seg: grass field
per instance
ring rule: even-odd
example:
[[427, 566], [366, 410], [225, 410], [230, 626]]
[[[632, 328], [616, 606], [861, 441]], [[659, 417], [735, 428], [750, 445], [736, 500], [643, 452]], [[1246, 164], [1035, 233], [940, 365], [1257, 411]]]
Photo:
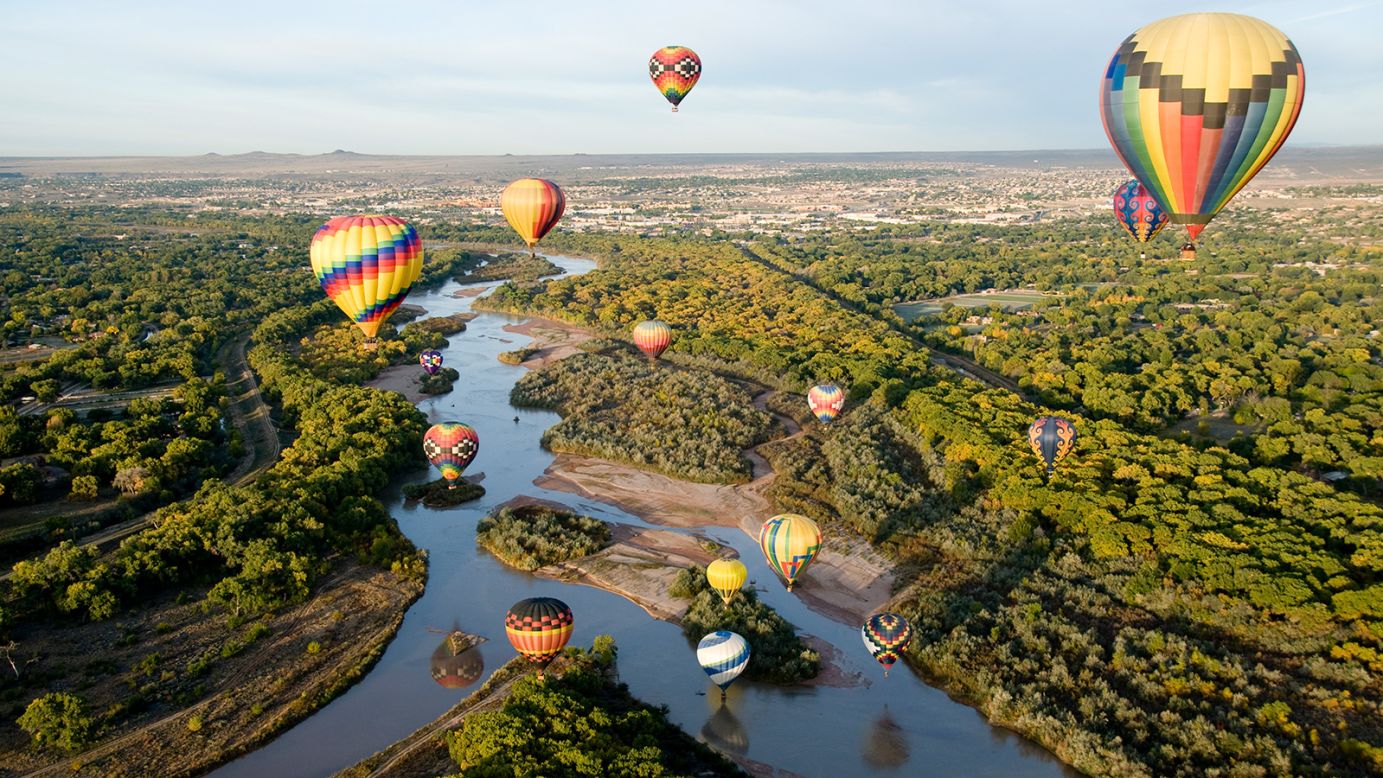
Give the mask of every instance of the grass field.
[[924, 316], [931, 316], [940, 313], [948, 303], [967, 308], [976, 308], [997, 305], [1009, 310], [1022, 310], [1049, 295], [1036, 290], [1016, 289], [948, 296], [948, 297], [902, 303], [893, 306], [894, 310], [905, 320], [910, 322]]

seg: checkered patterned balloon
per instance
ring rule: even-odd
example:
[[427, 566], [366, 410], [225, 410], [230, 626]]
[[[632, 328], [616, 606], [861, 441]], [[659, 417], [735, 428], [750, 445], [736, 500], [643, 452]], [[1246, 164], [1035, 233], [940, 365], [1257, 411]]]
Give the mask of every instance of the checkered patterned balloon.
[[568, 642], [574, 627], [574, 617], [570, 607], [558, 599], [547, 597], [523, 599], [511, 607], [505, 618], [506, 634], [513, 647], [530, 661], [536, 664], [546, 664], [558, 655]]
[[672, 110], [676, 112], [680, 103], [699, 80], [702, 70], [701, 60], [691, 49], [681, 46], [666, 46], [653, 53], [649, 63], [649, 72], [654, 85], [673, 106]]
[[443, 422], [432, 426], [424, 435], [423, 446], [424, 452], [431, 464], [438, 468], [444, 478], [449, 481], [454, 481], [460, 478], [464, 470], [474, 459], [478, 451], [479, 442], [477, 432], [471, 427], [463, 423]]
[[429, 349], [421, 352], [419, 359], [420, 364], [428, 375], [434, 375], [441, 369], [444, 360], [442, 354], [435, 350]]

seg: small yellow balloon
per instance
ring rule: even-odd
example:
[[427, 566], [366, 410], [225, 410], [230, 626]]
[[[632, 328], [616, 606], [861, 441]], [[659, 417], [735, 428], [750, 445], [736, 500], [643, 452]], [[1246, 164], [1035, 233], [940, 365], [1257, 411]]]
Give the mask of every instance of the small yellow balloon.
[[716, 590], [727, 605], [735, 593], [741, 589], [747, 578], [747, 570], [744, 564], [736, 559], [721, 559], [711, 562], [706, 569], [706, 577], [712, 588]]

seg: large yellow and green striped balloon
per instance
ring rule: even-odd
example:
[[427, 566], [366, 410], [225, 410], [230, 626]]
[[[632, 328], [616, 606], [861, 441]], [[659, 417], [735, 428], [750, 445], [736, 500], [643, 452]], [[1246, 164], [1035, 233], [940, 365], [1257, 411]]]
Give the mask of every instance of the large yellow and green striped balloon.
[[1207, 223], [1263, 168], [1283, 144], [1300, 114], [1304, 92], [1304, 66], [1293, 43], [1278, 30], [1257, 18], [1227, 13], [1195, 13], [1160, 20], [1137, 30], [1122, 43], [1109, 63], [1101, 88], [1101, 116], [1111, 143], [1128, 168], [1168, 212], [1173, 223], [1185, 225], [1194, 242]]
[[783, 514], [771, 518], [763, 524], [759, 537], [759, 543], [769, 565], [784, 578], [790, 592], [797, 579], [806, 569], [820, 551], [823, 537], [818, 525], [807, 517], [796, 514]]
[[310, 246], [310, 261], [314, 274], [325, 292], [370, 339], [375, 338], [380, 327], [390, 314], [401, 305], [411, 286], [422, 273], [423, 247], [415, 229], [402, 219], [390, 216], [356, 215], [331, 219], [316, 231]]

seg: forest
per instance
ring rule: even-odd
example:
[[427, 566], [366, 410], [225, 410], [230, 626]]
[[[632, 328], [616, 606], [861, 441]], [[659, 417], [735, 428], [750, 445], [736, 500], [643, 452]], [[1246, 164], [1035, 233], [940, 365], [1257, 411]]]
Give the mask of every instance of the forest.
[[[648, 239], [603, 235], [562, 235], [562, 248], [600, 256], [602, 268], [579, 278], [554, 280], [538, 290], [502, 286], [500, 304], [617, 332], [634, 320], [657, 315], [678, 330], [672, 351], [711, 360], [793, 392], [822, 377], [845, 383], [851, 396], [844, 419], [769, 451], [779, 473], [773, 495], [783, 509], [804, 509], [835, 531], [858, 531], [898, 564], [905, 586], [892, 604], [919, 624], [909, 660], [997, 722], [1036, 738], [1082, 771], [1201, 775], [1230, 762], [1272, 773], [1368, 773], [1383, 764], [1379, 677], [1383, 629], [1383, 512], [1376, 504], [1280, 464], [1268, 465], [1231, 448], [1159, 437], [1118, 419], [1071, 412], [1082, 439], [1048, 483], [1023, 438], [1028, 422], [1049, 408], [927, 365], [919, 343], [902, 321], [814, 281], [790, 250], [758, 244], [751, 250], [695, 239]], [[1088, 278], [1117, 268], [1057, 240], [1068, 224], [1018, 229], [1003, 240], [1014, 265], [1049, 254], [1050, 279], [1022, 275], [1022, 283]], [[982, 273], [983, 261], [966, 262], [956, 246], [957, 268]], [[957, 279], [930, 294], [973, 288]], [[1281, 259], [1300, 259], [1294, 246]]]
[[609, 545], [611, 538], [610, 526], [599, 519], [539, 505], [528, 505], [515, 507], [503, 507], [477, 522], [476, 539], [479, 544], [511, 567], [530, 572], [541, 567], [590, 555]]
[[772, 417], [751, 407], [749, 394], [736, 383], [717, 376], [683, 370], [667, 364], [652, 364], [625, 345], [597, 339], [581, 345], [586, 350], [521, 377], [510, 394], [515, 406], [553, 409], [563, 414], [563, 420], [543, 433], [542, 445], [552, 451], [592, 456], [638, 465], [689, 480], [710, 483], [748, 482], [752, 470], [742, 451], [763, 439], [769, 431]]

